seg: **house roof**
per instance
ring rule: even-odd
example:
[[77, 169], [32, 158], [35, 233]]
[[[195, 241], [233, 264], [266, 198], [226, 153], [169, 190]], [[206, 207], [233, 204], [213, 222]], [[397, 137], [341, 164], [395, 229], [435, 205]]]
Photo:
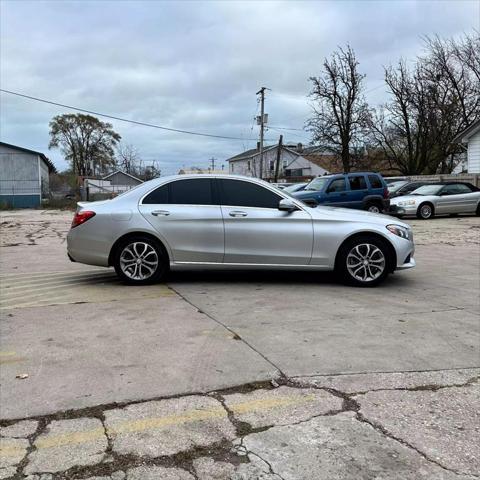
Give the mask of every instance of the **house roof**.
[[[253, 157], [259, 154], [260, 153], [258, 149], [254, 148], [241, 153], [234, 156], [226, 160], [229, 162], [232, 161], [242, 160]], [[277, 147], [277, 145], [271, 145], [269, 146], [265, 146], [263, 150], [265, 152], [272, 149]]]
[[128, 173], [121, 170], [117, 170], [103, 177], [102, 180], [105, 180], [114, 175], [119, 173], [129, 177], [138, 181], [141, 183], [143, 183], [144, 182], [140, 179]]
[[22, 147], [11, 144], [6, 143], [4, 142], [0, 142], [0, 145], [9, 148], [23, 152], [37, 155], [45, 162], [48, 167], [50, 173], [56, 173], [56, 168], [49, 158], [44, 155], [43, 153]]
[[453, 143], [464, 142], [466, 142], [468, 139], [479, 131], [480, 131], [480, 118], [479, 118], [468, 127], [460, 133], [453, 139]]

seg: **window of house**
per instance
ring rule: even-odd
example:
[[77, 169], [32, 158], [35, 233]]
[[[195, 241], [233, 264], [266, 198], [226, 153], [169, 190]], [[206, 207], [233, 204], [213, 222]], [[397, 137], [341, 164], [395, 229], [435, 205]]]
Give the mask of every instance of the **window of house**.
[[352, 190], [363, 190], [367, 188], [365, 178], [362, 174], [362, 176], [356, 175], [358, 176], [349, 176], [349, 182], [351, 191]]
[[277, 209], [279, 202], [283, 198], [266, 188], [246, 181], [225, 179], [217, 179], [217, 183], [220, 191], [222, 205], [248, 207], [269, 208], [273, 208]]
[[251, 169], [251, 162], [249, 159], [247, 162], [247, 170], [250, 171]]
[[273, 171], [275, 167], [275, 162], [272, 160], [271, 159], [269, 163], [270, 171]]

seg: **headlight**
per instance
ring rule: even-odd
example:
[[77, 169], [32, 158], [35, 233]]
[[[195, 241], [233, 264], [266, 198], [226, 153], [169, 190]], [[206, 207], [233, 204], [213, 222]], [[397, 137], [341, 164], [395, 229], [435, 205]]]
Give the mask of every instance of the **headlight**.
[[403, 206], [415, 205], [416, 201], [414, 200], [410, 200], [406, 201], [400, 201], [398, 204], [398, 205]]
[[387, 225], [386, 228], [392, 233], [400, 237], [408, 240], [411, 237], [410, 230], [404, 227], [397, 225]]

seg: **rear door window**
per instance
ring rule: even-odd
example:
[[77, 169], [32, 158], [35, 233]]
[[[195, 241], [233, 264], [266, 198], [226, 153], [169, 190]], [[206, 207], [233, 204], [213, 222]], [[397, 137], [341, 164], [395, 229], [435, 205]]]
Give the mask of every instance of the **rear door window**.
[[283, 198], [268, 189], [250, 182], [240, 180], [222, 179], [217, 179], [217, 184], [219, 187], [221, 204], [227, 206], [252, 207], [278, 209], [279, 202]]
[[167, 204], [190, 205], [214, 205], [212, 190], [212, 183], [210, 178], [203, 179], [192, 179], [178, 180], [162, 186], [153, 191], [144, 198], [142, 204]]
[[382, 183], [380, 179], [377, 175], [368, 175], [368, 179], [371, 186], [371, 188], [375, 189], [377, 188], [381, 188], [383, 187]]
[[367, 188], [365, 178], [366, 177], [358, 175], [356, 176], [349, 176], [348, 179], [349, 177], [350, 190], [363, 190]]
[[168, 183], [167, 185], [163, 185], [151, 192], [145, 197], [142, 203], [145, 204], [169, 204], [169, 188]]
[[169, 202], [171, 204], [200, 205], [214, 205], [213, 200], [211, 182], [210, 178], [204, 179], [196, 179], [178, 180], [170, 183]]

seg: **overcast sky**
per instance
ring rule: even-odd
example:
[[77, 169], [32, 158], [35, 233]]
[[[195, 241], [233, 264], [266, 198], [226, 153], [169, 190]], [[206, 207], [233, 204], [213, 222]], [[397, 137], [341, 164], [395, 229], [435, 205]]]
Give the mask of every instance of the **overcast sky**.
[[[266, 109], [271, 127], [302, 128], [310, 113], [306, 95], [309, 89], [308, 77], [320, 73], [323, 59], [339, 45], [350, 43], [357, 53], [361, 71], [366, 74], [367, 99], [373, 106], [387, 99], [383, 83], [383, 66], [397, 61], [401, 57], [412, 59], [422, 52], [422, 35], [456, 36], [480, 28], [480, 1], [320, 1], [316, 2], [218, 1], [201, 2], [129, 1], [18, 1], [0, 0], [0, 84], [3, 88], [91, 110], [169, 127], [244, 138], [240, 141], [196, 137], [112, 121], [124, 142], [136, 146], [145, 161], [157, 160], [164, 174], [176, 173], [182, 166], [207, 166], [212, 156], [220, 163], [228, 157], [255, 146], [259, 128], [252, 121], [257, 109], [256, 92], [262, 85], [271, 88], [266, 97]], [[30, 101], [1, 93], [0, 140], [41, 151], [51, 158], [60, 170], [66, 165], [59, 150], [48, 151], [48, 123], [54, 115], [71, 112], [63, 108]], [[309, 143], [305, 131], [282, 131], [285, 141]], [[265, 135], [270, 139], [278, 139], [279, 131], [272, 128]]]

